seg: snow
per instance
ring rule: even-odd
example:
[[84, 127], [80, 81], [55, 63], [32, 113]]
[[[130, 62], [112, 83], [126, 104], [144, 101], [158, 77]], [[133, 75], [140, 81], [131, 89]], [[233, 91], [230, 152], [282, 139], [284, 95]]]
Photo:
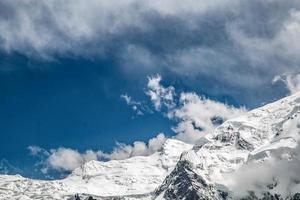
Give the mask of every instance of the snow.
[[45, 198], [46, 195], [49, 199], [62, 199], [77, 193], [82, 193], [100, 196], [108, 196], [131, 195], [150, 193], [161, 183], [174, 167], [179, 158], [180, 154], [184, 151], [189, 150], [193, 146], [174, 139], [167, 139], [161, 150], [149, 156], [138, 156], [123, 160], [113, 160], [105, 162], [95, 161], [94, 160], [86, 163], [72, 172], [69, 176], [61, 180], [47, 181], [27, 179], [20, 176], [16, 176], [0, 175], [0, 199], [35, 199], [39, 197]]
[[[208, 183], [217, 186], [224, 186], [230, 189], [233, 180], [229, 178], [243, 167], [251, 163], [262, 163], [270, 159], [283, 159], [292, 160], [294, 152], [298, 145], [300, 129], [300, 116], [298, 116], [300, 111], [300, 93], [295, 94], [275, 102], [253, 110], [242, 116], [226, 121], [211, 133], [206, 135], [202, 143], [195, 146], [189, 151], [185, 153], [181, 156], [181, 160], [188, 161], [192, 167], [192, 171], [204, 179]], [[276, 187], [283, 187], [279, 184], [272, 190], [277, 191]], [[168, 177], [168, 179], [173, 179], [173, 177]], [[242, 178], [238, 181], [244, 181]], [[298, 184], [295, 188], [299, 188]], [[168, 187], [174, 187], [172, 185]]]
[[[193, 172], [203, 178], [205, 182], [215, 187], [222, 188], [230, 188], [234, 182], [231, 178], [235, 173], [240, 171], [244, 167], [252, 163], [263, 163], [271, 159], [290, 160], [294, 159], [294, 151], [298, 148], [300, 128], [300, 93], [295, 94], [275, 102], [253, 110], [242, 116], [226, 121], [211, 133], [206, 135], [198, 141], [194, 148], [190, 145], [174, 139], [167, 139], [160, 151], [148, 156], [138, 156], [123, 160], [112, 160], [107, 162], [91, 161], [74, 170], [69, 176], [61, 180], [47, 181], [27, 179], [18, 175], [12, 176], [4, 175], [0, 175], [0, 199], [66, 199], [76, 193], [85, 194], [89, 194], [97, 196], [116, 196], [129, 195], [124, 199], [151, 199], [150, 193], [162, 184], [165, 179], [175, 179], [175, 177], [168, 176], [179, 160], [189, 162]], [[299, 184], [290, 188], [289, 193], [299, 191]], [[282, 191], [277, 188], [284, 188], [281, 182], [272, 191]], [[156, 199], [164, 199], [164, 192], [157, 195]], [[205, 192], [206, 188], [201, 188], [200, 192]]]

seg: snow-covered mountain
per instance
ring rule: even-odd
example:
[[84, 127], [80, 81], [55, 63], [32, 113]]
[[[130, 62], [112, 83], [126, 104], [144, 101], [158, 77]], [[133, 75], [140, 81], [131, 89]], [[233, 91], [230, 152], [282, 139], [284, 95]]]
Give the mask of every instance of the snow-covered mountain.
[[160, 151], [148, 156], [138, 156], [123, 160], [112, 160], [107, 162], [91, 161], [76, 169], [65, 179], [59, 180], [48, 181], [27, 179], [18, 175], [14, 176], [6, 175], [0, 175], [0, 199], [45, 199], [68, 199], [78, 193], [92, 195], [100, 198], [104, 196], [121, 196], [125, 195], [129, 198], [136, 198], [138, 199], [142, 197], [147, 198], [149, 193], [159, 186], [174, 167], [179, 159], [180, 154], [184, 151], [192, 148], [193, 146], [174, 139], [167, 139]]
[[300, 132], [300, 92], [299, 93], [251, 111], [245, 115], [227, 121], [216, 129], [213, 133], [207, 135], [200, 140], [190, 151], [183, 153], [175, 168], [162, 184], [155, 192], [154, 199], [161, 199], [267, 199], [300, 199], [300, 170], [299, 151], [298, 147]]
[[[183, 199], [189, 200], [204, 199], [218, 199], [222, 200], [229, 199], [285, 199], [295, 200], [300, 199], [300, 156], [298, 147], [300, 132], [300, 92], [278, 101], [251, 111], [245, 115], [227, 121], [217, 128], [211, 133], [206, 135], [193, 146], [184, 143], [173, 139], [168, 139], [160, 151], [149, 156], [140, 156], [123, 160], [104, 162], [92, 161], [73, 171], [73, 173], [63, 180], [49, 181], [41, 181], [28, 179], [18, 176], [0, 176], [0, 199], [93, 199], [149, 199], [164, 200]], [[80, 196], [74, 196], [77, 192]]]

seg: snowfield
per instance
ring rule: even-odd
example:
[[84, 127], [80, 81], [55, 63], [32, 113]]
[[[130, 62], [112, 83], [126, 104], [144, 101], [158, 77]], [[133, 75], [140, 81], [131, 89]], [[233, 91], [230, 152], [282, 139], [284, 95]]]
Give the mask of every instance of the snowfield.
[[69, 176], [61, 180], [48, 181], [28, 179], [17, 175], [13, 176], [7, 175], [0, 175], [0, 199], [25, 199], [67, 199], [76, 194], [88, 194], [98, 196], [116, 196], [145, 194], [152, 192], [164, 179], [174, 167], [179, 159], [180, 154], [184, 151], [191, 149], [193, 146], [174, 139], [167, 139], [160, 151], [148, 156], [138, 156], [123, 160], [112, 160], [107, 162], [91, 161], [74, 170]]

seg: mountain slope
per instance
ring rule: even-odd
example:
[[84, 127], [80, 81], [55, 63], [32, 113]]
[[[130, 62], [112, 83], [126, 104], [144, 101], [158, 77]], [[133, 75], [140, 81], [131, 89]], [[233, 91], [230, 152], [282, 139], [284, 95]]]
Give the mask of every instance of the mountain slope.
[[0, 199], [67, 199], [77, 193], [82, 194], [87, 194], [97, 196], [113, 196], [132, 195], [137, 197], [141, 194], [146, 194], [151, 192], [163, 181], [166, 176], [174, 167], [179, 158], [180, 154], [184, 151], [192, 148], [192, 146], [190, 145], [174, 139], [168, 139], [164, 144], [161, 150], [149, 156], [138, 156], [123, 160], [112, 160], [107, 162], [91, 161], [76, 169], [67, 177], [61, 180], [47, 181], [27, 179], [20, 176], [16, 176], [0, 175]]
[[283, 170], [286, 168], [288, 171], [290, 165], [299, 166], [291, 169], [300, 169], [298, 161], [298, 146], [300, 129], [300, 92], [294, 95], [251, 111], [245, 115], [234, 119], [229, 120], [220, 126], [212, 133], [207, 135], [198, 142], [192, 149], [182, 155], [173, 172], [165, 179], [163, 183], [155, 192], [156, 199], [195, 199], [228, 199], [247, 198], [251, 199], [269, 197], [269, 199], [286, 198], [298, 197], [300, 189], [300, 176], [295, 176], [289, 180], [285, 177], [290, 173], [288, 172], [280, 171], [277, 167], [276, 163], [284, 163]]

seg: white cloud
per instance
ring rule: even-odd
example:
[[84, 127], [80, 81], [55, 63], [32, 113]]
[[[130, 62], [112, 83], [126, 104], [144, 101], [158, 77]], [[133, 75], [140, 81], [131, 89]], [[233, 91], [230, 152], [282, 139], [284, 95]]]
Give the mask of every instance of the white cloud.
[[210, 132], [220, 124], [214, 122], [213, 118], [219, 118], [224, 121], [231, 118], [244, 114], [247, 110], [244, 108], [237, 108], [218, 102], [199, 96], [195, 93], [180, 93], [179, 107], [169, 112], [169, 117], [179, 119], [180, 121], [174, 129], [176, 133], [176, 138], [189, 143], [194, 143], [206, 134]]
[[62, 147], [57, 149], [52, 149], [49, 151], [37, 146], [29, 146], [28, 148], [30, 155], [31, 155], [38, 158], [40, 162], [37, 162], [35, 166], [41, 168], [41, 172], [45, 174], [47, 174], [49, 170], [53, 169], [56, 170], [63, 172], [67, 171], [71, 171], [85, 163], [91, 160], [98, 160], [102, 156], [102, 152], [98, 151], [88, 150], [83, 153], [81, 153], [76, 150], [70, 148], [66, 148]]
[[[256, 195], [263, 195], [267, 190], [272, 194], [281, 194], [280, 198], [284, 199], [288, 199], [289, 196], [298, 192], [300, 188], [300, 150], [298, 134], [300, 133], [300, 125], [299, 118], [296, 117], [289, 120], [292, 120], [281, 126], [284, 135], [288, 135], [295, 140], [285, 147], [276, 148], [263, 148], [263, 151], [253, 152], [245, 164], [241, 168], [237, 169], [233, 172], [230, 172], [226, 175], [224, 180], [228, 181], [226, 184], [238, 199], [247, 195], [249, 195], [249, 191], [254, 191]], [[264, 152], [266, 156], [261, 156]], [[284, 139], [284, 137], [276, 139]]]
[[122, 94], [124, 95], [121, 95], [121, 98], [125, 100], [125, 101], [128, 105], [135, 104], [135, 102], [132, 102], [132, 101], [131, 97], [126, 94]]
[[127, 105], [131, 107], [134, 112], [138, 115], [144, 115], [144, 112], [147, 112], [147, 107], [140, 102], [138, 102], [132, 99], [132, 97], [131, 97], [126, 94], [122, 94], [121, 96], [121, 100], [122, 98], [126, 103]]
[[290, 93], [293, 94], [300, 91], [300, 74], [286, 74], [279, 76], [279, 75], [274, 77], [272, 81], [273, 84], [279, 81], [282, 81], [286, 86]]
[[50, 155], [46, 161], [48, 166], [54, 169], [61, 171], [71, 171], [85, 163], [91, 160], [97, 160], [100, 155], [101, 157], [101, 152], [95, 152], [91, 150], [87, 150], [86, 152], [82, 154], [75, 150], [68, 148], [59, 148], [50, 151]]
[[148, 77], [148, 83], [147, 85], [148, 89], [146, 93], [150, 98], [154, 105], [155, 109], [155, 110], [160, 111], [161, 107], [164, 106], [168, 108], [166, 109], [170, 109], [174, 107], [175, 105], [174, 99], [175, 91], [174, 87], [170, 86], [168, 87], [164, 87], [160, 84], [161, 80], [161, 76], [159, 75], [155, 75], [157, 76]]
[[110, 154], [105, 154], [104, 157], [106, 158], [115, 160], [124, 159], [135, 156], [145, 156], [150, 155], [154, 153], [161, 148], [166, 139], [167, 139], [163, 133], [160, 133], [155, 137], [149, 140], [147, 145], [145, 142], [139, 141], [135, 141], [132, 145], [118, 144]]
[[104, 153], [101, 151], [86, 150], [83, 154], [74, 149], [61, 147], [57, 149], [51, 149], [49, 152], [42, 148], [37, 146], [29, 146], [28, 149], [31, 155], [39, 158], [41, 160], [35, 165], [41, 167], [42, 173], [47, 174], [49, 170], [56, 170], [62, 172], [69, 172], [79, 167], [85, 163], [91, 160], [101, 160], [106, 159], [113, 160], [117, 160], [129, 158], [135, 156], [145, 156], [150, 155], [154, 153], [160, 149], [167, 138], [162, 132], [155, 137], [150, 139], [147, 143], [140, 141], [134, 141], [133, 145], [129, 145], [118, 143], [117, 145], [111, 153]]
[[[148, 78], [148, 91], [145, 93], [148, 94], [157, 111], [160, 111], [162, 107], [166, 107], [166, 116], [172, 120], [175, 120], [178, 124], [173, 129], [176, 135], [175, 137], [185, 142], [191, 143], [195, 143], [199, 139], [207, 133], [211, 132], [218, 124], [214, 123], [214, 118], [219, 118], [223, 120], [226, 120], [233, 117], [244, 114], [247, 110], [244, 108], [237, 108], [199, 96], [195, 93], [189, 92], [181, 92], [180, 95], [177, 95], [174, 87], [171, 86], [165, 87], [160, 83], [162, 79], [160, 75], [156, 75], [156, 76]], [[179, 96], [179, 99], [176, 98]]]
[[28, 146], [28, 148], [27, 148], [30, 152], [31, 155], [35, 156], [39, 154], [43, 151], [43, 149], [37, 146]]
[[[300, 187], [300, 175], [300, 169], [299, 167], [300, 163], [299, 148], [296, 148], [290, 156], [292, 156], [292, 159], [285, 159], [277, 157], [272, 157], [268, 159], [263, 162], [250, 162], [248, 163], [238, 170], [236, 172], [228, 174], [227, 178], [230, 184], [228, 185], [233, 192], [234, 190], [234, 195], [239, 198], [249, 195], [249, 191], [255, 191], [255, 195], [262, 195], [267, 191], [276, 194], [282, 194], [283, 199], [299, 191]], [[275, 187], [271, 190], [270, 190], [269, 186], [273, 186]]]

